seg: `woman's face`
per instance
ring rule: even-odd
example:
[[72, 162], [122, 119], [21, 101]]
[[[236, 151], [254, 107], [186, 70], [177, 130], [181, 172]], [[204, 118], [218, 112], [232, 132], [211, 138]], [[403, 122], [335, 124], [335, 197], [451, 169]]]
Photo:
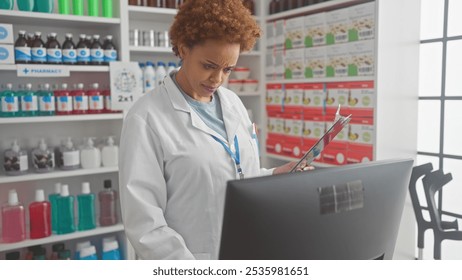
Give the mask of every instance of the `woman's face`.
[[240, 45], [216, 40], [208, 40], [203, 44], [196, 45], [192, 49], [185, 46], [179, 46], [179, 53], [183, 61], [182, 65], [177, 75], [177, 80], [181, 88], [194, 99], [203, 102], [210, 102], [213, 94], [223, 83], [229, 76], [232, 71], [235, 67], [240, 53]]

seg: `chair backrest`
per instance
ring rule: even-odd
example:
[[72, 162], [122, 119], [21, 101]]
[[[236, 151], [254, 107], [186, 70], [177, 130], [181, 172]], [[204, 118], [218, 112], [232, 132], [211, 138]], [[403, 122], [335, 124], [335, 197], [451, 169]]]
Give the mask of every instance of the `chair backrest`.
[[409, 185], [409, 191], [412, 203], [416, 218], [417, 223], [419, 224], [424, 223], [426, 222], [423, 216], [422, 211], [422, 207], [419, 200], [417, 192], [417, 181], [422, 177], [425, 175], [430, 174], [430, 173], [433, 169], [432, 163], [427, 163], [422, 165], [413, 167], [413, 168]]
[[445, 185], [452, 180], [452, 173], [445, 174], [442, 170], [438, 170], [429, 174], [422, 179], [427, 203], [433, 229], [443, 231], [443, 227], [436, 203], [435, 198], [435, 194]]

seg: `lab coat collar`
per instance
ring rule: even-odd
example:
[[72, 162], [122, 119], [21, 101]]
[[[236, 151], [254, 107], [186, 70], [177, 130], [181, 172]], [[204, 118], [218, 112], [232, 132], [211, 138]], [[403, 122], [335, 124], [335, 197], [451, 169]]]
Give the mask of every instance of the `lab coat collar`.
[[[170, 75], [167, 75], [164, 81], [164, 85], [165, 85], [173, 107], [177, 110], [189, 113], [192, 121], [192, 125], [198, 129], [215, 136], [224, 141], [227, 142], [222, 136], [207, 126], [197, 114], [194, 110], [192, 110], [181, 92], [178, 88]], [[228, 95], [233, 93], [221, 87], [217, 90], [222, 109], [223, 117], [229, 143], [229, 145], [234, 145], [234, 135], [235, 137], [239, 124], [239, 112], [232, 103]]]

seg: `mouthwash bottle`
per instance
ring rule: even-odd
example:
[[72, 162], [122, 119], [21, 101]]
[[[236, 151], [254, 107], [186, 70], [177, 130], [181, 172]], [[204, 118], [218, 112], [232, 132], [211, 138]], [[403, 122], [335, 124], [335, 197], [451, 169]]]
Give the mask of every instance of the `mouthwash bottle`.
[[45, 44], [41, 38], [41, 32], [35, 32], [34, 39], [31, 47], [31, 51], [32, 63], [37, 64], [45, 64], [47, 61], [47, 53], [46, 49]]
[[54, 91], [56, 106], [56, 114], [59, 115], [69, 115], [73, 113], [73, 99], [71, 93], [68, 89], [68, 85], [67, 83], [63, 83], [60, 89]]
[[121, 260], [118, 241], [113, 238], [104, 238], [103, 241], [102, 260]]
[[104, 96], [103, 96], [98, 83], [94, 83], [91, 85], [91, 89], [86, 92], [86, 96], [87, 95], [89, 99], [88, 101], [89, 105], [88, 112], [90, 114], [96, 114], [103, 113], [104, 109]]
[[48, 198], [51, 206], [51, 228], [53, 233], [57, 233], [58, 225], [58, 214], [57, 199], [60, 195], [61, 191], [61, 183], [57, 182], [59, 183], [55, 183], [54, 188], [54, 192], [50, 194], [49, 194]]
[[98, 194], [99, 203], [100, 207], [100, 213], [99, 222], [100, 226], [109, 226], [117, 224], [118, 220], [117, 211], [116, 207], [118, 198], [118, 192], [112, 189], [112, 185], [111, 180], [104, 180], [104, 190], [100, 191]]
[[37, 116], [39, 112], [38, 105], [38, 99], [37, 94], [33, 91], [32, 90], [32, 84], [28, 83], [25, 86], [23, 91], [19, 92], [20, 104], [21, 110], [21, 116]]
[[18, 37], [16, 41], [14, 46], [15, 52], [15, 60], [16, 64], [26, 64], [31, 63], [32, 58], [31, 55], [31, 46], [28, 41], [26, 37], [26, 31], [22, 30], [18, 32]]
[[22, 175], [26, 173], [28, 169], [28, 157], [27, 152], [21, 149], [17, 141], [18, 140], [14, 140], [12, 144], [10, 149], [7, 149], [4, 153], [4, 167], [6, 175], [11, 175], [13, 176]]
[[104, 41], [103, 47], [104, 51], [104, 63], [105, 65], [109, 65], [109, 63], [117, 60], [117, 50], [112, 40], [113, 39], [112, 35], [107, 35]]
[[14, 189], [9, 191], [8, 198], [8, 202], [2, 206], [2, 242], [7, 243], [12, 243], [21, 241], [25, 239], [26, 237], [25, 212], [23, 205], [19, 201], [17, 192]]
[[62, 46], [62, 58], [63, 64], [72, 65], [76, 64], [77, 62], [77, 50], [75, 45], [73, 41], [73, 35], [70, 33], [66, 33], [66, 38]]
[[91, 45], [90, 52], [91, 55], [90, 62], [91, 60], [90, 64], [95, 65], [102, 65], [104, 62], [104, 51], [100, 42], [100, 37], [98, 34], [94, 34], [96, 35], [93, 35], [93, 41]]
[[39, 173], [43, 173], [53, 171], [54, 167], [54, 154], [52, 150], [48, 149], [47, 145], [44, 139], [42, 138], [39, 143], [38, 147], [32, 150], [31, 154], [32, 158], [33, 165], [35, 172]]
[[73, 101], [73, 114], [86, 114], [88, 111], [88, 105], [89, 107], [88, 101], [88, 97], [85, 92], [83, 83], [79, 83], [78, 85], [77, 83], [77, 88], [72, 91]]
[[84, 34], [80, 34], [79, 38], [79, 42], [77, 44], [77, 64], [82, 65], [88, 65], [90, 62], [91, 57], [90, 52], [90, 46], [88, 46], [85, 40], [86, 40], [86, 35]]
[[35, 195], [35, 201], [29, 204], [30, 238], [33, 239], [43, 238], [51, 235], [52, 231], [51, 228], [51, 207], [50, 202], [46, 201], [43, 189], [37, 189]]
[[39, 115], [44, 116], [50, 116], [55, 115], [55, 100], [54, 96], [53, 91], [50, 90], [50, 85], [47, 83], [43, 85], [41, 90], [37, 92], [37, 94], [39, 98]]
[[82, 248], [79, 254], [80, 255], [79, 260], [97, 260], [96, 250], [95, 246], [91, 245], [90, 246]]
[[33, 0], [17, 0], [17, 5], [19, 10], [22, 11], [33, 11], [35, 3], [35, 1]]
[[79, 218], [78, 227], [78, 231], [88, 230], [96, 228], [95, 207], [95, 196], [90, 190], [90, 186], [89, 182], [83, 182], [81, 192], [77, 197], [78, 203], [78, 215], [79, 213], [78, 220]]
[[47, 54], [47, 60], [48, 64], [62, 64], [62, 51], [61, 46], [57, 39], [57, 34], [55, 33], [50, 33], [48, 40], [46, 44]]
[[19, 105], [19, 100], [18, 93], [14, 92], [12, 89], [13, 87], [11, 83], [7, 83], [9, 84], [6, 84], [6, 89], [0, 93], [0, 100], [1, 106], [0, 117], [15, 117], [20, 116]]
[[69, 188], [66, 184], [61, 186], [61, 193], [57, 200], [57, 206], [58, 210], [57, 223], [58, 228], [57, 229], [57, 234], [63, 234], [70, 233], [75, 231], [74, 218], [74, 196], [69, 194]]
[[40, 0], [35, 2], [37, 5], [37, 10], [38, 12], [49, 13], [53, 13], [54, 7], [54, 0]]
[[1, 1], [0, 2], [0, 9], [7, 10], [12, 10], [14, 5], [14, 0], [3, 0]]

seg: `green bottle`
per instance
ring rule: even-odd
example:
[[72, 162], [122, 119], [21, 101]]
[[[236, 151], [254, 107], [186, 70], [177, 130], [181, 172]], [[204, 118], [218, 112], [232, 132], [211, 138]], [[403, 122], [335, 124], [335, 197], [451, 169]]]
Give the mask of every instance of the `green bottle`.
[[61, 185], [61, 193], [57, 200], [57, 207], [58, 211], [57, 222], [57, 234], [65, 234], [75, 232], [74, 215], [74, 196], [70, 195], [68, 185]]
[[108, 18], [112, 18], [113, 16], [113, 0], [102, 0], [102, 16]]
[[58, 0], [58, 6], [59, 12], [60, 14], [64, 14], [66, 15], [70, 14], [70, 5], [69, 0]]
[[88, 0], [87, 5], [88, 12], [88, 16], [94, 16], [98, 17], [99, 15], [99, 5], [98, 0]]
[[35, 3], [35, 1], [33, 0], [17, 0], [17, 2], [18, 10], [23, 11], [33, 11]]
[[27, 83], [24, 88], [25, 89], [19, 92], [19, 93], [21, 112], [21, 116], [37, 116], [38, 114], [38, 99], [36, 93], [32, 91], [32, 85], [29, 83]]
[[20, 116], [19, 101], [19, 93], [13, 91], [12, 88], [13, 87], [11, 83], [8, 83], [5, 90], [4, 91], [0, 93], [0, 105], [1, 103], [0, 117], [16, 117]]
[[[37, 0], [39, 1], [35, 1], [35, 3], [37, 6], [37, 10], [38, 12], [49, 13], [53, 13], [54, 9], [54, 0]], [[35, 10], [35, 5], [34, 8]]]
[[58, 215], [57, 200], [60, 195], [61, 191], [61, 183], [55, 183], [55, 192], [51, 194], [49, 194], [48, 198], [50, 202], [51, 208], [51, 225], [52, 231], [53, 233], [57, 233], [58, 229]]
[[82, 193], [77, 196], [78, 204], [78, 231], [88, 230], [96, 228], [95, 202], [95, 196], [90, 190], [90, 185], [87, 181], [82, 184]]
[[80, 16], [84, 15], [84, 0], [72, 0], [72, 11], [74, 15], [80, 15]]
[[39, 100], [39, 115], [42, 116], [50, 116], [55, 115], [55, 102], [54, 93], [50, 90], [50, 86], [48, 83], [44, 84], [42, 90], [38, 91], [37, 93]]
[[0, 0], [0, 9], [8, 10], [12, 10], [14, 5], [14, 1], [12, 0]]

